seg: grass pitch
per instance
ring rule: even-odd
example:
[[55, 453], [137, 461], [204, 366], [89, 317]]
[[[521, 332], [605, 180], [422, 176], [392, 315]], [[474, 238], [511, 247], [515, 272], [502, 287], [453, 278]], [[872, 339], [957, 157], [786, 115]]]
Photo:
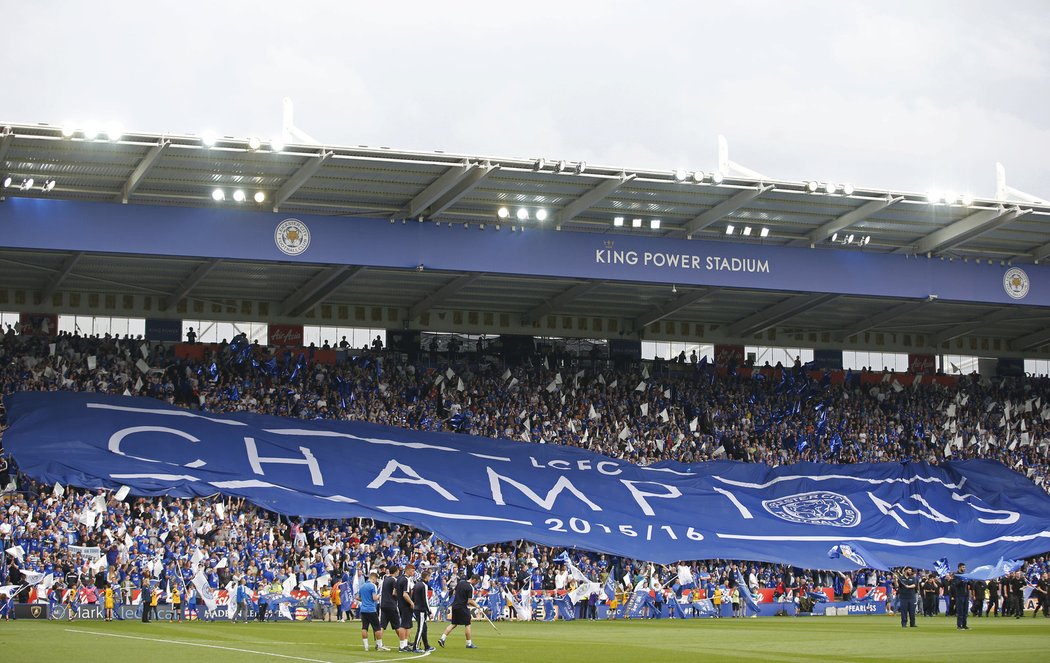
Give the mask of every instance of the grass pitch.
[[[108, 663], [189, 660], [195, 663], [294, 663], [360, 663], [377, 661], [477, 662], [524, 663], [570, 661], [574, 663], [669, 660], [704, 661], [854, 661], [863, 662], [900, 661], [947, 662], [1012, 660], [1017, 661], [1050, 661], [1050, 619], [970, 618], [971, 631], [957, 631], [954, 618], [937, 617], [920, 620], [918, 629], [901, 629], [897, 616], [837, 617], [589, 622], [501, 623], [497, 634], [486, 622], [475, 622], [473, 636], [479, 650], [466, 650], [461, 626], [449, 638], [446, 647], [428, 655], [362, 651], [359, 623], [163, 623], [76, 621], [0, 621], [0, 650], [4, 663], [66, 663], [83, 660], [100, 660]], [[433, 623], [431, 642], [434, 647], [445, 623]], [[396, 634], [386, 636], [383, 643], [396, 649]]]

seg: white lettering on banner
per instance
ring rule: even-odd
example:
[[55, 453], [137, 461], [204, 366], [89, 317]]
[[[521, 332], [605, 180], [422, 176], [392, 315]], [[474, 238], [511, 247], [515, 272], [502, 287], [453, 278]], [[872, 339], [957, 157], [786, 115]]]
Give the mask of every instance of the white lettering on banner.
[[985, 524], [1012, 524], [1018, 521], [1020, 517], [1019, 513], [1014, 511], [993, 509], [981, 507], [966, 500], [976, 497], [972, 494], [960, 495], [953, 492], [952, 495], [953, 500], [963, 502], [975, 510], [992, 514], [1002, 514], [1006, 517], [997, 519], [985, 518], [978, 518], [978, 521]]
[[517, 489], [536, 504], [548, 511], [552, 510], [554, 503], [563, 490], [567, 490], [590, 507], [592, 511], [603, 511], [600, 507], [587, 498], [566, 476], [560, 476], [555, 484], [547, 493], [546, 498], [540, 498], [538, 494], [524, 484], [497, 473], [490, 467], [486, 467], [493, 499], [497, 505], [506, 506], [503, 495], [501, 482], [505, 482]]
[[87, 403], [85, 408], [104, 410], [165, 416], [184, 417], [204, 420], [220, 424], [238, 426], [246, 426], [247, 424], [233, 420], [205, 416], [188, 411], [178, 410], [172, 410], [156, 408], [146, 408], [127, 406], [121, 406], [99, 403]]
[[[566, 470], [577, 469], [581, 471], [596, 470], [603, 475], [614, 476], [623, 473], [616, 462], [610, 461], [599, 461], [592, 466], [590, 460], [582, 459], [576, 461], [576, 465], [575, 469], [569, 461], [558, 459], [547, 461], [546, 464], [539, 462], [535, 457], [529, 456], [531, 467], [542, 469], [549, 468], [559, 470]], [[610, 466], [613, 469], [605, 469]]]
[[906, 529], [910, 529], [903, 519], [897, 512], [898, 510], [902, 513], [921, 516], [937, 522], [952, 523], [957, 523], [957, 521], [946, 516], [935, 509], [921, 496], [913, 494], [910, 497], [926, 507], [927, 511], [920, 509], [908, 509], [902, 506], [898, 503], [890, 503], [874, 495], [871, 491], [866, 492], [869, 497], [879, 510], [885, 515], [891, 516], [897, 521], [899, 525]]
[[753, 519], [754, 517], [750, 510], [737, 499], [735, 495], [728, 491], [717, 487], [713, 487], [714, 491], [727, 497], [740, 513], [743, 519]]
[[758, 273], [770, 273], [769, 260], [732, 258], [712, 256], [706, 259], [706, 268], [710, 271], [724, 271]]
[[309, 448], [300, 446], [299, 450], [303, 455], [303, 459], [271, 457], [260, 457], [253, 437], [244, 437], [245, 444], [249, 462], [254, 473], [265, 477], [262, 467], [262, 463], [275, 464], [308, 465], [313, 485], [323, 486], [324, 482], [319, 465]]
[[[628, 488], [636, 502], [641, 508], [644, 514], [653, 517], [655, 513], [648, 502], [647, 497], [670, 499], [680, 498], [682, 494], [679, 488], [658, 482], [624, 480], [624, 479], [619, 480]], [[656, 486], [660, 486], [668, 490], [666, 493], [652, 493], [640, 490], [636, 486], [646, 484]]]
[[619, 264], [636, 265], [638, 262], [638, 254], [634, 251], [617, 251], [606, 249], [597, 249], [595, 259], [597, 264]]
[[[367, 487], [371, 489], [378, 489], [388, 482], [422, 485], [427, 486], [449, 501], [459, 501], [457, 498], [436, 482], [422, 478], [411, 466], [400, 464], [397, 460], [391, 459], [379, 474]], [[399, 471], [406, 476], [400, 477], [393, 477], [394, 471]]]
[[[166, 427], [154, 426], [136, 426], [122, 429], [111, 435], [108, 444], [109, 451], [118, 455], [126, 456], [147, 462], [163, 462], [158, 460], [145, 458], [124, 453], [120, 448], [120, 444], [127, 436], [142, 433], [162, 433], [175, 435], [194, 443], [201, 442], [198, 438], [179, 430]], [[202, 467], [207, 463], [199, 458], [184, 466], [196, 468]]]

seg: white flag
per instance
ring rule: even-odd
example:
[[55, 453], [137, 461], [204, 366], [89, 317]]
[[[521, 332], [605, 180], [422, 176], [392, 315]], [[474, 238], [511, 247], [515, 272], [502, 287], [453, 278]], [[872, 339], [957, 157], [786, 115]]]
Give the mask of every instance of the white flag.
[[97, 366], [97, 360], [96, 356], [92, 355], [87, 357], [87, 366], [89, 370], [95, 370]]
[[56, 344], [54, 343], [50, 343], [49, 346], [49, 354], [50, 356], [54, 356], [56, 351]]
[[589, 413], [588, 417], [591, 419], [598, 419], [599, 415], [592, 404], [590, 406]]
[[144, 359], [148, 357], [148, 344], [144, 343], [139, 348], [143, 358]]
[[643, 379], [649, 379], [650, 376], [648, 370], [647, 366], [643, 367], [642, 375]]
[[455, 376], [455, 372], [450, 367], [446, 370], [445, 375], [447, 379], [451, 380], [451, 378]]
[[150, 366], [142, 359], [138, 359], [135, 364], [142, 373], [148, 373], [150, 370]]
[[61, 499], [65, 493], [65, 489], [60, 483], [56, 482], [53, 489], [53, 493], [54, 497]]
[[215, 610], [217, 603], [217, 593], [209, 584], [203, 570], [198, 570], [192, 579], [192, 583], [196, 589], [199, 598], [203, 600], [208, 610]]
[[20, 545], [16, 545], [12, 547], [7, 549], [6, 552], [16, 559], [17, 559], [20, 565], [23, 561], [25, 551]]
[[114, 495], [114, 499], [118, 501], [123, 501], [128, 495], [131, 489], [127, 486], [122, 486]]
[[712, 456], [719, 456], [725, 453], [725, 449], [723, 445], [720, 445], [719, 447], [712, 452]]
[[902, 385], [896, 380], [894, 380], [891, 385], [895, 392], [900, 392], [904, 389]]
[[457, 390], [461, 392], [465, 390], [465, 385], [462, 379], [460, 377], [458, 380], [457, 386]]
[[647, 416], [648, 412], [648, 405], [647, 403], [643, 403], [640, 405], [640, 409], [642, 416]]
[[610, 388], [616, 388], [618, 385], [618, 380], [615, 380], [607, 386]]
[[559, 389], [557, 381], [553, 381], [547, 385], [546, 390], [547, 392], [552, 393], [553, 393]]
[[509, 368], [507, 368], [503, 375], [501, 379], [504, 381], [508, 380], [511, 376], [511, 372]]
[[694, 419], [690, 421], [689, 426], [691, 432], [696, 432], [696, 431], [698, 427], [698, 417], [695, 417]]
[[647, 386], [645, 381], [641, 381], [636, 387], [634, 391], [644, 392]]
[[658, 415], [661, 420], [665, 423], [669, 421], [669, 416], [666, 408], [664, 408]]
[[944, 456], [947, 457], [952, 456], [953, 454], [951, 446], [951, 442], [945, 444], [944, 451]]
[[626, 424], [625, 424], [623, 428], [618, 435], [618, 440], [624, 440], [630, 436], [630, 431]]
[[563, 382], [560, 372], [558, 372], [555, 377], [554, 379], [554, 383], [561, 385]]
[[671, 391], [670, 389], [666, 389], [663, 393], [664, 398], [671, 398]]
[[512, 387], [518, 384], [519, 380], [516, 378], [512, 378], [509, 384], [509, 387]]

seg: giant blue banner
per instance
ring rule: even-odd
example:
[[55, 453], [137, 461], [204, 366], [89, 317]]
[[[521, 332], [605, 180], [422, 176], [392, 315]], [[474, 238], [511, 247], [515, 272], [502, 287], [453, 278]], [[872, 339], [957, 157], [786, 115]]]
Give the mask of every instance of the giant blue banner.
[[535, 226], [524, 231], [465, 229], [431, 223], [391, 223], [387, 220], [304, 215], [294, 217], [266, 212], [208, 208], [163, 207], [17, 198], [0, 205], [0, 246], [17, 248], [358, 265], [374, 267], [457, 271], [647, 282], [924, 299], [934, 295], [942, 300], [1050, 306], [1050, 266], [984, 264], [835, 248], [807, 248], [667, 238], [618, 233], [562, 232]]
[[23, 471], [38, 480], [91, 488], [129, 486], [134, 494], [197, 497], [220, 493], [239, 496], [283, 514], [322, 518], [366, 517], [415, 525], [463, 547], [522, 538], [555, 546], [571, 546], [660, 562], [715, 558], [766, 560], [811, 568], [856, 569], [847, 555], [829, 558], [830, 547], [845, 543], [867, 551], [889, 565], [910, 564], [925, 568], [942, 557], [976, 566], [1050, 551], [1050, 497], [1027, 479], [995, 462], [971, 460], [936, 466], [913, 463], [847, 465], [803, 464], [779, 467], [724, 461], [686, 465], [668, 462], [646, 468], [576, 448], [399, 429], [365, 423], [297, 420], [252, 414], [217, 414], [179, 409], [151, 399], [90, 394], [26, 392], [5, 397], [10, 424], [3, 442]]

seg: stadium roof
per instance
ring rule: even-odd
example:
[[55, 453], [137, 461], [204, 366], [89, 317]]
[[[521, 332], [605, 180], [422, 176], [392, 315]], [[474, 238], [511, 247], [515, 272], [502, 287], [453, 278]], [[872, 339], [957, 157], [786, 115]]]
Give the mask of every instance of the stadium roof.
[[[716, 184], [709, 173], [642, 170], [571, 162], [393, 150], [384, 147], [287, 145], [277, 153], [266, 140], [255, 150], [247, 137], [220, 137], [209, 148], [199, 136], [124, 132], [118, 140], [86, 139], [81, 131], [67, 137], [58, 126], [0, 124], [0, 178], [13, 178], [0, 196], [46, 197], [85, 201], [196, 207], [241, 206], [270, 211], [366, 218], [417, 219], [466, 225], [495, 223], [498, 208], [546, 210], [548, 227], [584, 232], [638, 234], [779, 245], [837, 247], [844, 251], [887, 252], [989, 262], [1033, 263], [1050, 256], [1050, 205], [980, 199], [932, 204], [925, 194], [855, 188], [846, 196], [840, 183], [828, 194], [825, 182], [758, 180], [727, 176]], [[776, 345], [881, 347], [971, 354], [1036, 356], [1049, 340], [1046, 309], [840, 296], [674, 287], [650, 284], [587, 282], [502, 275], [335, 268], [316, 265], [104, 255], [0, 249], [0, 278], [10, 287], [39, 293], [39, 306], [60, 291], [154, 294], [174, 300], [272, 302], [268, 314], [236, 312], [235, 319], [302, 318], [320, 303], [399, 309], [398, 323], [416, 321], [430, 309], [508, 314], [511, 326], [543, 335], [603, 336], [643, 331], [646, 338], [734, 339]], [[625, 323], [600, 330], [534, 328], [533, 322], [549, 315], [620, 318]], [[457, 325], [432, 317], [422, 328], [468, 328], [469, 316]], [[497, 315], [489, 326], [480, 317], [477, 329], [507, 328]], [[246, 203], [231, 201], [235, 189], [246, 191]], [[902, 335], [875, 344], [876, 332]], [[216, 187], [226, 191], [226, 201], [212, 200]], [[748, 239], [739, 234], [744, 225], [755, 228]], [[18, 187], [28, 177], [35, 181], [29, 190]], [[625, 227], [614, 227], [615, 217], [625, 217]], [[310, 306], [291, 306], [297, 298]]]

